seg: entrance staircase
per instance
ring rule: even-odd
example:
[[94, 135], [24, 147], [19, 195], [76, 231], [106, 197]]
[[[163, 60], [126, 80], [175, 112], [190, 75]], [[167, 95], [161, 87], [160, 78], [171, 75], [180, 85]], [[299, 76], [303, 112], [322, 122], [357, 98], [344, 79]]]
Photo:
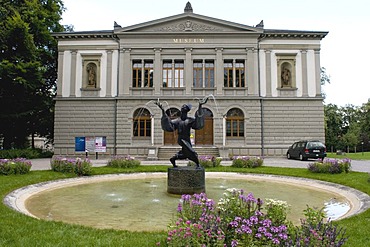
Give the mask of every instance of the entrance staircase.
[[[158, 160], [167, 160], [171, 158], [173, 156], [180, 150], [181, 150], [181, 147], [177, 146], [163, 146], [158, 149]], [[197, 147], [193, 147], [198, 154], [199, 155], [210, 155], [215, 157], [219, 157], [219, 150], [217, 147], [211, 146], [201, 146]]]

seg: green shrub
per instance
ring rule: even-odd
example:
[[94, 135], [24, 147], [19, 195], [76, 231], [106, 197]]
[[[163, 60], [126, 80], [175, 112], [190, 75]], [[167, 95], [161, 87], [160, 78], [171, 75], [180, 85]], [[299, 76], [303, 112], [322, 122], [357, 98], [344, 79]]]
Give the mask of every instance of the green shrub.
[[348, 173], [351, 167], [351, 160], [349, 159], [344, 159], [340, 160], [331, 158], [327, 158], [322, 161], [315, 162], [308, 165], [308, 170], [315, 173], [327, 173], [336, 174], [344, 172]]
[[[198, 155], [199, 162], [202, 167], [206, 168], [217, 167], [221, 166], [222, 157], [217, 157], [217, 158], [211, 155], [200, 155], [199, 157]], [[195, 164], [193, 161], [189, 161], [188, 166], [195, 166]]]
[[17, 158], [13, 159], [9, 159], [11, 160], [5, 159], [0, 159], [0, 174], [4, 175], [21, 174], [25, 174], [29, 172], [32, 166], [31, 161], [27, 160], [24, 158]]
[[141, 162], [133, 157], [128, 155], [124, 156], [113, 156], [109, 161], [107, 165], [107, 166], [117, 168], [134, 168], [140, 166]]
[[38, 148], [34, 149], [14, 149], [0, 150], [0, 158], [7, 159], [24, 158], [28, 159], [43, 158], [49, 158], [53, 156], [53, 152], [48, 150], [45, 150]]
[[344, 245], [347, 240], [346, 233], [345, 229], [334, 225], [332, 221], [328, 220], [327, 222], [324, 221], [325, 215], [323, 209], [317, 210], [311, 208], [307, 206], [307, 210], [304, 210], [305, 219], [301, 221], [301, 225], [291, 230], [290, 239], [287, 246], [340, 246]]
[[263, 159], [260, 157], [239, 156], [238, 156], [234, 156], [233, 158], [232, 156], [232, 167], [243, 168], [252, 168], [259, 167], [263, 165]]
[[79, 176], [84, 176], [91, 175], [92, 169], [92, 165], [90, 161], [91, 160], [76, 158], [77, 159], [71, 158], [60, 157], [56, 157], [51, 160], [51, 168], [53, 171], [65, 173], [74, 173]]

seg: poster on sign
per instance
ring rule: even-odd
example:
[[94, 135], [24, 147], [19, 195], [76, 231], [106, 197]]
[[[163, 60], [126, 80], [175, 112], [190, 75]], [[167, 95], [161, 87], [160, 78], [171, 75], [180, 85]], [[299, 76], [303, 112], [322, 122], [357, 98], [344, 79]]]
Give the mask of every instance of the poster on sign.
[[95, 137], [85, 137], [85, 142], [86, 152], [95, 152]]
[[99, 152], [101, 153], [106, 152], [106, 137], [96, 137], [95, 140], [95, 152]]
[[75, 151], [78, 152], [85, 152], [86, 148], [84, 147], [86, 147], [85, 142], [85, 137], [75, 137]]

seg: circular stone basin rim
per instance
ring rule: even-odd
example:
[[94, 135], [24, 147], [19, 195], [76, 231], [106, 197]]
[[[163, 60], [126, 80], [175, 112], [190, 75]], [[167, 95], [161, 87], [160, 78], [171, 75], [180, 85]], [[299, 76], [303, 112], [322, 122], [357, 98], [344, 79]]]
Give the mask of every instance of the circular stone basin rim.
[[[333, 183], [310, 179], [285, 176], [254, 174], [247, 174], [228, 172], [206, 172], [206, 178], [238, 179], [261, 180], [279, 183], [290, 184], [317, 190], [325, 191], [340, 195], [346, 198], [351, 204], [350, 210], [344, 215], [336, 220], [352, 216], [363, 212], [370, 208], [370, 196], [353, 188]], [[56, 180], [34, 184], [17, 189], [7, 195], [4, 199], [4, 203], [11, 208], [17, 211], [32, 217], [37, 218], [27, 210], [25, 203], [28, 198], [40, 192], [84, 184], [115, 180], [154, 178], [165, 178], [168, 173], [134, 173], [132, 174], [116, 174], [102, 175], [87, 177], [70, 178], [68, 179]]]

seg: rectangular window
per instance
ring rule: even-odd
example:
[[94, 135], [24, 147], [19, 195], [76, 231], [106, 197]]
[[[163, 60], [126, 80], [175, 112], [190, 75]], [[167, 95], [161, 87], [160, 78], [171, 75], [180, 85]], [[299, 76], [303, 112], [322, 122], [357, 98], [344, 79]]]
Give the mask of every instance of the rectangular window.
[[152, 59], [144, 62], [144, 87], [153, 87], [153, 67], [154, 67]]
[[151, 136], [151, 120], [149, 119], [139, 119], [141, 118], [133, 120], [135, 121], [134, 122], [133, 128], [134, 127], [133, 131], [133, 135], [137, 137], [147, 137]]
[[243, 137], [244, 135], [244, 121], [239, 119], [228, 119], [226, 122], [226, 136], [231, 137]]
[[208, 88], [213, 88], [214, 86], [214, 62], [212, 61], [207, 61], [206, 59], [205, 64], [205, 87]]
[[181, 61], [175, 61], [175, 68], [174, 83], [174, 87], [184, 87], [184, 63], [181, 59]]
[[193, 87], [198, 88], [202, 88], [203, 86], [203, 65], [201, 61], [194, 61], [193, 66]]
[[244, 61], [239, 61], [237, 60], [235, 64], [236, 77], [235, 80], [235, 87], [245, 87], [245, 72]]
[[172, 87], [172, 62], [170, 61], [164, 61], [163, 66], [163, 72], [162, 70], [163, 78], [163, 87]]
[[225, 60], [224, 63], [224, 87], [233, 87], [233, 65], [232, 60]]
[[132, 87], [141, 87], [142, 75], [142, 62], [139, 60], [135, 60], [133, 61], [132, 72]]

